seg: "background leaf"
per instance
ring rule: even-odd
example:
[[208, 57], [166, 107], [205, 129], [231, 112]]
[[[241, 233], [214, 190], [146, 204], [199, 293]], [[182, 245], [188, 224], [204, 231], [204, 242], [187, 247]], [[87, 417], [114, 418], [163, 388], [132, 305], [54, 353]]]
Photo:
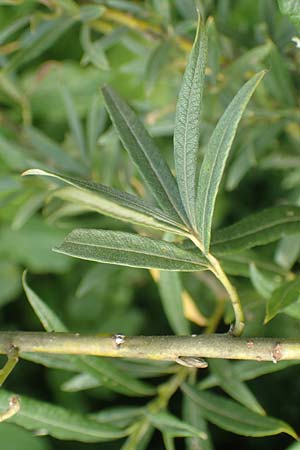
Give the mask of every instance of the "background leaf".
[[257, 437], [262, 436], [278, 434], [283, 432], [288, 434], [295, 438], [297, 437], [295, 431], [288, 425], [282, 421], [269, 417], [264, 417], [232, 401], [207, 392], [202, 392], [188, 385], [184, 385], [183, 390], [201, 408], [203, 417], [214, 424], [222, 428], [241, 435]]

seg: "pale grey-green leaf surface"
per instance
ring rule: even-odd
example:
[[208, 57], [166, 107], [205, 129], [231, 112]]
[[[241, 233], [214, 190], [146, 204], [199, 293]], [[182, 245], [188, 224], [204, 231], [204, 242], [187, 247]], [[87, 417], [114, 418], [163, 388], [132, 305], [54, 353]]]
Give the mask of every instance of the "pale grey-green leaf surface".
[[[124, 437], [125, 432], [109, 424], [102, 424], [94, 420], [83, 414], [44, 402], [28, 398], [24, 396], [20, 396], [21, 407], [19, 412], [9, 419], [9, 422], [16, 424], [30, 430], [43, 430], [43, 433], [48, 434], [58, 439], [67, 440], [72, 440], [84, 442], [100, 442], [118, 439]], [[1, 388], [0, 393], [0, 406], [1, 410], [6, 409], [10, 399], [14, 394]]]
[[284, 311], [284, 309], [291, 305], [300, 299], [300, 279], [299, 278], [287, 282], [283, 284], [273, 291], [272, 296], [268, 300], [266, 308], [266, 312], [265, 323], [270, 321], [273, 318], [280, 312]]
[[181, 248], [175, 244], [129, 233], [106, 230], [86, 229], [79, 229], [71, 232], [65, 239], [62, 244], [54, 249], [55, 251], [82, 259], [106, 263], [122, 265], [133, 267], [150, 268], [173, 271], [199, 271], [207, 269], [207, 261], [201, 254], [197, 255]]
[[[62, 368], [59, 363], [65, 359], [66, 361], [66, 368], [79, 372], [87, 373], [97, 380], [107, 388], [125, 395], [134, 396], [145, 396], [153, 394], [154, 390], [151, 386], [136, 379], [115, 366], [113, 361], [104, 358], [83, 356], [61, 356], [55, 360], [47, 358], [48, 355], [41, 355], [41, 360], [44, 365], [53, 367], [53, 363], [57, 367]], [[28, 299], [32, 307], [42, 324], [48, 332], [54, 331], [57, 332], [69, 331], [62, 322], [56, 315], [53, 310], [46, 305], [43, 301], [28, 285], [26, 281], [26, 277], [24, 274], [23, 281], [23, 285]], [[72, 366], [68, 367], [70, 359]]]
[[246, 107], [257, 86], [266, 72], [264, 71], [257, 74], [253, 77], [241, 88], [227, 108], [222, 116], [213, 132], [208, 144], [200, 171], [199, 180], [196, 203], [197, 226], [201, 242], [202, 241], [205, 251], [208, 252], [210, 247], [212, 221], [215, 203], [220, 183], [222, 178], [233, 140], [235, 136], [239, 122]]
[[25, 172], [23, 175], [38, 175], [52, 177], [72, 186], [77, 189], [68, 188], [57, 191], [55, 195], [63, 199], [74, 202], [94, 211], [128, 222], [143, 226], [171, 232], [182, 235], [187, 235], [187, 230], [183, 225], [174, 221], [174, 220], [162, 211], [146, 203], [134, 195], [123, 192], [98, 183], [75, 178], [39, 169], [32, 169]]
[[179, 273], [174, 272], [165, 271], [160, 273], [158, 284], [159, 289], [163, 307], [167, 318], [170, 325], [172, 329], [176, 334], [181, 335], [187, 335], [191, 332], [188, 320], [185, 318], [184, 314], [182, 294], [182, 286]]
[[264, 415], [266, 413], [253, 394], [244, 382], [238, 379], [235, 375], [234, 367], [232, 362], [224, 360], [218, 359], [210, 359], [209, 364], [210, 371], [215, 375], [218, 380], [218, 384], [228, 395], [256, 413]]
[[300, 207], [283, 205], [276, 207], [267, 209], [244, 218], [234, 224], [222, 229], [218, 230], [213, 234], [212, 243], [212, 252], [220, 255], [244, 250], [253, 247], [270, 243], [286, 235], [296, 234], [300, 234]]
[[[253, 285], [256, 290], [263, 298], [268, 299], [270, 296], [272, 292], [276, 287], [278, 284], [278, 282], [276, 282], [276, 277], [269, 277], [257, 268], [255, 264], [251, 262], [250, 267], [250, 278]], [[280, 282], [280, 277], [279, 280]]]
[[277, 247], [274, 259], [277, 264], [287, 270], [291, 269], [296, 262], [299, 258], [300, 250], [300, 235], [292, 235], [290, 236], [286, 236], [282, 238]]
[[177, 220], [180, 218], [185, 224], [187, 221], [186, 215], [181, 201], [177, 184], [168, 166], [156, 146], [153, 140], [135, 114], [127, 104], [119, 96], [112, 88], [106, 86], [102, 90], [108, 112], [124, 146], [139, 169], [140, 173], [155, 199], [163, 210]]
[[205, 78], [205, 69], [207, 57], [207, 39], [206, 28], [199, 17], [196, 37], [193, 46], [184, 75], [177, 104], [174, 132], [174, 151], [176, 175], [182, 201], [185, 207], [188, 216], [193, 226], [195, 226], [196, 176], [197, 158], [199, 150], [200, 125], [202, 106], [202, 101]]
[[256, 437], [274, 435], [281, 433], [286, 433], [297, 439], [296, 433], [287, 423], [272, 417], [262, 416], [231, 400], [223, 398], [218, 395], [201, 391], [186, 384], [183, 387], [183, 391], [200, 407], [204, 418], [223, 429], [240, 435]]

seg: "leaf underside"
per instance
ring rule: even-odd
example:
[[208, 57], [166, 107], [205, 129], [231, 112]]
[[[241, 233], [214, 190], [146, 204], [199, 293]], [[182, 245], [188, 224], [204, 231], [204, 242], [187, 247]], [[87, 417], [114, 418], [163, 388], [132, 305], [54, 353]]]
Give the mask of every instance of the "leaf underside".
[[136, 267], [175, 271], [199, 271], [207, 269], [207, 261], [202, 255], [195, 255], [181, 248], [175, 244], [134, 234], [107, 230], [79, 229], [71, 232], [60, 246], [54, 249], [55, 251], [82, 259], [100, 262]]

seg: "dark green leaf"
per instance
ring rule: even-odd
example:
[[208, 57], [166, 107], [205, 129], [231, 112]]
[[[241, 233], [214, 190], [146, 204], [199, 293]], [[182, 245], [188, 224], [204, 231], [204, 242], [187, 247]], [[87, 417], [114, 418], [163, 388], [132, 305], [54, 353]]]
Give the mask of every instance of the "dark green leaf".
[[189, 437], [193, 436], [200, 437], [203, 439], [207, 439], [207, 435], [201, 430], [199, 430], [195, 427], [179, 419], [175, 416], [167, 412], [160, 412], [156, 413], [147, 413], [147, 416], [152, 424], [161, 431], [175, 437]]
[[69, 17], [60, 17], [53, 20], [49, 20], [42, 23], [33, 31], [29, 30], [20, 41], [20, 48], [10, 60], [4, 69], [7, 71], [13, 71], [37, 57], [43, 52], [53, 45], [57, 39], [71, 27], [75, 22], [73, 18]]
[[144, 127], [135, 114], [123, 100], [109, 87], [107, 86], [102, 89], [103, 94], [109, 114], [124, 146], [135, 163], [148, 187], [162, 209], [178, 221], [179, 216], [186, 223], [186, 216], [180, 197], [176, 182], [170, 170], [155, 144]]
[[194, 227], [196, 223], [195, 213], [196, 189], [196, 178], [197, 158], [199, 150], [200, 125], [202, 106], [202, 99], [204, 87], [205, 75], [205, 69], [207, 57], [207, 38], [206, 29], [199, 16], [197, 32], [192, 51], [190, 55], [181, 86], [177, 106], [174, 133], [174, 151], [176, 175], [182, 201], [185, 207], [188, 216]]
[[206, 421], [202, 418], [201, 410], [191, 398], [183, 392], [183, 417], [186, 422], [189, 423], [204, 433], [204, 437], [206, 434], [206, 439], [199, 437], [186, 438], [187, 450], [213, 450], [213, 448], [208, 429]]
[[189, 385], [184, 385], [183, 390], [201, 409], [203, 417], [212, 423], [226, 430], [240, 435], [256, 437], [286, 433], [297, 439], [296, 433], [289, 425], [282, 421], [271, 417], [261, 416], [231, 400], [219, 396], [211, 393], [201, 391]]
[[265, 73], [264, 71], [257, 74], [253, 77], [241, 88], [227, 108], [217, 125], [209, 141], [202, 165], [200, 170], [199, 181], [197, 196], [197, 205], [196, 209], [197, 219], [197, 226], [201, 240], [204, 246], [205, 252], [209, 251], [211, 236], [211, 228], [214, 209], [217, 194], [231, 146], [236, 133], [239, 122], [246, 107], [257, 86], [263, 77]]
[[168, 320], [172, 329], [176, 334], [181, 335], [186, 335], [190, 334], [190, 328], [189, 323], [184, 316], [183, 302], [182, 295], [182, 287], [180, 277], [178, 273], [165, 271], [165, 272], [160, 273], [159, 278], [158, 284], [162, 302], [163, 307]]
[[212, 373], [216, 376], [218, 380], [218, 384], [227, 394], [240, 403], [255, 412], [264, 416], [265, 412], [245, 383], [237, 378], [235, 375], [234, 367], [230, 361], [223, 360], [219, 359], [211, 359], [209, 362], [209, 367]]
[[300, 208], [285, 205], [267, 209], [255, 214], [249, 216], [232, 225], [217, 231], [213, 234], [212, 243], [212, 252], [220, 254], [220, 255], [244, 250], [253, 247], [270, 243], [279, 239], [283, 236], [287, 235], [300, 233]]
[[266, 312], [265, 323], [269, 322], [273, 318], [280, 312], [284, 311], [284, 309], [296, 302], [300, 299], [300, 278], [292, 281], [288, 281], [273, 291], [272, 295], [269, 299], [267, 303]]

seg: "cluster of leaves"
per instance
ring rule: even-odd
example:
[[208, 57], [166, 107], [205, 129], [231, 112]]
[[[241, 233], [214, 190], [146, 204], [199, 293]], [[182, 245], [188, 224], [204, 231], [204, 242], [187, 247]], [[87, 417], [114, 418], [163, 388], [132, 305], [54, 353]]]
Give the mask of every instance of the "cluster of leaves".
[[[68, 328], [52, 311], [58, 309], [69, 329], [80, 331], [166, 334], [170, 329], [178, 335], [198, 331], [195, 324], [214, 332], [222, 317], [227, 324], [234, 319], [226, 293], [208, 271], [213, 269], [211, 256], [217, 257], [228, 275], [233, 276], [245, 310], [247, 335], [299, 336], [300, 305], [297, 266], [300, 252], [299, 227], [299, 143], [297, 98], [299, 53], [291, 40], [296, 31], [272, 1], [256, 2], [249, 0], [230, 7], [227, 2], [200, 2], [201, 13], [209, 20], [199, 26], [193, 48], [191, 42], [198, 19], [193, 1], [166, 1], [99, 1], [82, 4], [54, 0], [45, 5], [26, 2], [1, 8], [0, 57], [0, 100], [3, 107], [0, 126], [1, 214], [2, 223], [0, 240], [2, 328], [7, 329], [7, 317], [14, 316], [10, 328], [36, 326], [29, 313], [21, 320], [14, 319], [20, 288], [20, 274], [23, 267], [36, 274], [35, 280], [47, 302], [42, 301], [24, 281], [24, 288], [31, 306], [47, 331], [64, 331]], [[64, 357], [27, 354], [23, 357], [48, 368], [48, 394], [63, 407], [21, 396], [22, 410], [11, 421], [31, 431], [64, 440], [98, 443], [97, 448], [106, 448], [109, 440], [111, 448], [143, 450], [149, 447], [175, 449], [175, 437], [185, 437], [187, 449], [212, 449], [216, 437], [211, 438], [207, 421], [225, 430], [245, 436], [267, 436], [284, 432], [295, 437], [293, 429], [283, 421], [269, 417], [245, 382], [296, 363], [264, 363], [209, 361], [209, 375], [199, 382], [192, 371], [167, 363], [116, 361], [87, 357]], [[28, 440], [28, 447], [44, 450], [60, 445], [46, 438], [42, 442], [9, 424], [1, 424], [0, 439], [15, 448], [17, 439]], [[56, 250], [81, 259], [149, 269], [159, 288], [165, 319], [156, 301], [157, 295], [146, 272], [111, 266], [94, 265], [51, 253], [51, 247], [62, 241], [68, 231], [72, 231]], [[167, 411], [170, 399], [180, 386], [182, 390], [182, 420]], [[50, 192], [35, 176], [20, 180], [19, 173], [33, 166], [29, 174], [46, 175], [53, 181]], [[238, 123], [266, 67], [270, 69], [247, 110], [234, 143]], [[101, 84], [114, 85], [140, 111], [137, 115], [111, 87], [104, 87], [102, 98], [98, 92]], [[297, 26], [297, 10], [282, 0], [279, 5], [283, 14], [292, 15]], [[11, 392], [0, 390], [1, 407], [6, 408]], [[174, 132], [175, 180], [169, 149]], [[175, 110], [182, 70], [191, 51]], [[205, 390], [220, 387], [231, 399]], [[96, 405], [97, 413], [84, 414]], [[154, 378], [152, 386], [141, 379]], [[169, 406], [180, 409], [173, 399]], [[106, 408], [107, 401], [118, 406]], [[122, 151], [118, 136], [129, 157]], [[103, 98], [113, 126], [106, 114]], [[159, 429], [162, 439], [153, 432]], [[145, 401], [132, 401], [139, 396]]]

